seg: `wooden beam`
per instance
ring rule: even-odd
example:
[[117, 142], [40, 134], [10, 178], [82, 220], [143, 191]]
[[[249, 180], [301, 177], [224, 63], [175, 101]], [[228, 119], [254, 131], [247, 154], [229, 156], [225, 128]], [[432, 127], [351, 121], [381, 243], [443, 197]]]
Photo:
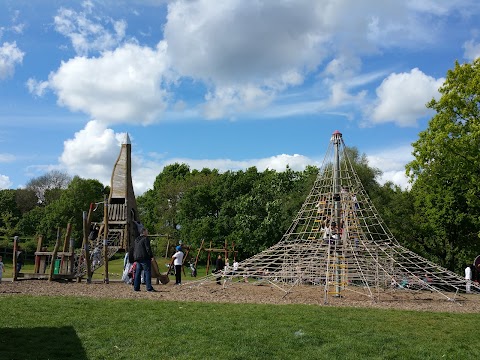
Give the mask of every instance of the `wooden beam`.
[[54, 270], [55, 263], [59, 246], [60, 243], [61, 231], [60, 227], [58, 227], [57, 232], [57, 237], [56, 242], [52, 255], [52, 260], [51, 260], [49, 276], [48, 280], [51, 281], [53, 280]]
[[14, 282], [15, 281], [17, 280], [17, 258], [18, 244], [18, 240], [19, 240], [18, 236], [15, 236], [14, 238], [13, 251], [13, 257], [12, 261], [13, 267], [13, 272], [12, 276]]
[[104, 261], [104, 283], [108, 284], [109, 282], [108, 265], [108, 219], [108, 210], [109, 206], [107, 197], [105, 195], [104, 200], [104, 235], [103, 239]]

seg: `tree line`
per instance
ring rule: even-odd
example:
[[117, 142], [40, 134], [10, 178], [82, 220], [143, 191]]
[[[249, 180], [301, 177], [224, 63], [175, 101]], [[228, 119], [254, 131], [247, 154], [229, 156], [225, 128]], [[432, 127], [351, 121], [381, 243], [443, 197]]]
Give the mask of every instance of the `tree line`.
[[[382, 218], [400, 243], [424, 257], [449, 269], [460, 273], [480, 252], [480, 59], [471, 63], [457, 64], [447, 74], [446, 81], [440, 90], [441, 98], [426, 105], [436, 112], [425, 131], [420, 132], [418, 140], [413, 144], [414, 160], [406, 166], [406, 172], [411, 180], [411, 189], [403, 189], [391, 183], [379, 184], [380, 171], [370, 166], [365, 155], [353, 147], [347, 150], [364, 187]], [[279, 241], [288, 228], [309, 192], [318, 173], [318, 168], [311, 166], [302, 171], [294, 171], [288, 167], [283, 171], [266, 170], [260, 173], [254, 166], [246, 170], [221, 172], [215, 169], [191, 170], [188, 165], [176, 163], [165, 167], [156, 178], [152, 188], [136, 198], [140, 217], [150, 231], [198, 248], [202, 238], [216, 247], [222, 247], [225, 241], [234, 244], [241, 260], [267, 248]], [[0, 189], [0, 232], [8, 242], [16, 235], [32, 237], [42, 234], [47, 243], [54, 244], [57, 228], [72, 224], [72, 238], [80, 245], [82, 237], [82, 212], [88, 210], [90, 203], [101, 202], [109, 190], [97, 180], [72, 177], [55, 170], [30, 181], [24, 189]], [[101, 221], [101, 214], [94, 213], [93, 221]]]

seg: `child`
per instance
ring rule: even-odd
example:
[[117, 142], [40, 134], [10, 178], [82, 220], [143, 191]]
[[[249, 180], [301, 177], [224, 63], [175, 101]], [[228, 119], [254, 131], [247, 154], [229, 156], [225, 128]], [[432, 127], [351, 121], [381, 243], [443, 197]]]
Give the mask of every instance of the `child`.
[[3, 274], [4, 268], [3, 259], [3, 258], [0, 254], [0, 283], [1, 285]]

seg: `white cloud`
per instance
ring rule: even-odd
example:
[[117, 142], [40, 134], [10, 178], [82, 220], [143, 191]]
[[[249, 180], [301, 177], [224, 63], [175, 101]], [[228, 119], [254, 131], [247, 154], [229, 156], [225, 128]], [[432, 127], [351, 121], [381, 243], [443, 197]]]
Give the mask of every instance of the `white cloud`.
[[83, 111], [99, 121], [109, 124], [118, 123], [128, 123], [147, 124], [156, 121], [158, 115], [167, 107], [168, 93], [160, 88], [168, 75], [165, 53], [167, 44], [161, 42], [156, 49], [139, 46], [135, 44], [126, 44], [113, 51], [104, 52], [99, 58], [76, 57], [62, 64], [58, 70], [50, 75], [48, 80], [49, 86], [58, 95], [58, 103], [74, 111]]
[[0, 174], [0, 190], [5, 189], [10, 189], [13, 184], [8, 176]]
[[0, 163], [9, 163], [15, 161], [16, 157], [15, 155], [6, 153], [0, 153]]
[[104, 125], [96, 121], [91, 121], [86, 124], [85, 128], [75, 133], [74, 138], [64, 141], [64, 150], [59, 159], [60, 164], [70, 175], [78, 175], [84, 178], [90, 178], [97, 179], [106, 185], [109, 184], [113, 166], [118, 156], [120, 145], [124, 138], [125, 134], [117, 134], [111, 129], [106, 128]]
[[43, 96], [48, 88], [49, 84], [48, 81], [38, 81], [33, 78], [31, 78], [27, 80], [26, 85], [30, 93], [38, 97], [39, 97]]
[[[83, 56], [93, 51], [101, 51], [114, 49], [124, 40], [127, 25], [125, 21], [121, 20], [116, 21], [110, 18], [105, 18], [98, 15], [94, 16], [95, 21], [88, 18], [93, 12], [94, 5], [90, 0], [83, 3], [84, 12], [77, 12], [71, 9], [62, 8], [58, 10], [57, 14], [54, 18], [55, 30], [61, 34], [69, 38], [76, 53]], [[111, 29], [104, 26], [111, 26]]]
[[399, 147], [378, 150], [367, 155], [369, 166], [377, 168], [383, 172], [382, 176], [378, 179], [379, 183], [383, 184], [389, 181], [399, 186], [403, 189], [406, 189], [410, 187], [407, 176], [405, 174], [405, 165], [414, 159], [412, 154], [413, 148], [409, 145], [397, 146]]
[[[59, 160], [60, 168], [65, 170], [72, 175], [78, 175], [84, 178], [90, 178], [97, 179], [105, 185], [110, 185], [111, 174], [120, 150], [120, 146], [125, 138], [125, 134], [115, 132], [96, 121], [90, 121], [83, 129], [77, 132], [73, 138], [64, 142], [64, 150]], [[196, 169], [200, 170], [204, 168], [217, 169], [221, 172], [242, 170], [256, 165], [259, 171], [270, 169], [283, 172], [288, 164], [292, 170], [303, 171], [307, 165], [319, 164], [304, 156], [296, 154], [292, 155], [284, 154], [262, 159], [235, 160], [225, 159], [200, 159], [178, 158], [159, 158], [155, 153], [144, 156], [136, 149], [134, 140], [132, 142], [132, 178], [135, 194], [140, 195], [152, 188], [155, 179], [165, 166], [176, 163], [184, 163], [189, 165], [192, 170]]]
[[0, 49], [0, 80], [5, 79], [14, 75], [15, 70], [15, 66], [22, 63], [25, 53], [23, 52], [17, 47], [16, 42], [4, 42]]
[[408, 73], [393, 73], [383, 80], [382, 84], [376, 89], [377, 99], [374, 104], [373, 109], [366, 110], [366, 116], [371, 118], [366, 121], [377, 124], [391, 122], [403, 127], [408, 126], [415, 126], [419, 118], [426, 116], [429, 112], [425, 105], [433, 98], [438, 98], [439, 94], [438, 90], [444, 82], [445, 78], [436, 79], [426, 75], [418, 69], [414, 68]]
[[[182, 78], [202, 82], [206, 85], [205, 105], [197, 107], [207, 119], [227, 118], [234, 119], [239, 115], [265, 108], [274, 102], [278, 94], [289, 88], [302, 85], [307, 76], [318, 71], [327, 57], [334, 57], [325, 67], [323, 83], [330, 92], [330, 97], [326, 103], [330, 107], [364, 104], [366, 92], [362, 89], [353, 90], [361, 79], [362, 55], [375, 53], [392, 46], [415, 46], [431, 41], [427, 17], [418, 17], [418, 12], [443, 16], [452, 10], [448, 7], [441, 11], [432, 4], [420, 8], [414, 4], [391, 1], [366, 0], [361, 3], [330, 0], [319, 1], [313, 0], [270, 2], [248, 2], [237, 0], [225, 0], [219, 3], [206, 0], [178, 1], [168, 3], [167, 21], [164, 26], [164, 38], [155, 49], [137, 44], [137, 39], [124, 44], [127, 24], [122, 20], [116, 21], [103, 15], [95, 9], [93, 1], [83, 1], [83, 11], [61, 8], [55, 17], [56, 30], [70, 39], [78, 54], [83, 55], [66, 61], [49, 77], [48, 86], [57, 94], [59, 103], [75, 111], [82, 111], [107, 124], [122, 123], [151, 123], [159, 120], [171, 100], [173, 104], [187, 99], [171, 99], [170, 85], [179, 85]], [[27, 84], [31, 93], [41, 97], [47, 87], [45, 82], [32, 80]], [[95, 58], [86, 57], [94, 50], [101, 54]], [[377, 122], [385, 121], [379, 113]], [[173, 79], [173, 74], [177, 74], [179, 79]]]
[[464, 52], [464, 58], [470, 61], [472, 61], [480, 57], [480, 43], [477, 43], [473, 40], [469, 40], [463, 44]]
[[[347, 67], [331, 62], [327, 67], [326, 73], [337, 78], [341, 70], [349, 70], [343, 74], [344, 83], [336, 84], [338, 80], [329, 83], [333, 91], [330, 103], [335, 106], [344, 102], [357, 103], [363, 100], [364, 93], [350, 94], [347, 74], [356, 75], [361, 68], [359, 56], [378, 52], [387, 47], [400, 46], [414, 47], [433, 40], [426, 17], [417, 17], [411, 7], [403, 2], [367, 0], [361, 2], [328, 0], [320, 1], [314, 0], [263, 2], [248, 2], [237, 0], [226, 0], [219, 2], [204, 0], [191, 1], [179, 0], [169, 4], [164, 33], [168, 48], [168, 54], [178, 73], [183, 76], [204, 81], [209, 88], [206, 98], [205, 116], [211, 118], [232, 117], [232, 113], [236, 113], [266, 106], [272, 102], [278, 93], [290, 87], [301, 85], [308, 74], [317, 71], [327, 57], [333, 55], [344, 62], [350, 62]], [[250, 97], [242, 96], [248, 92]]]

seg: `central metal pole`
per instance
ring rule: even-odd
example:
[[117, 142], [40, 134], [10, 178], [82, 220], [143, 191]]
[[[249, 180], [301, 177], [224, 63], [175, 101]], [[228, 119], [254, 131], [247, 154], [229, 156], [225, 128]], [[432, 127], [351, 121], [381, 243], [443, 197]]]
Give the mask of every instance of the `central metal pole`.
[[340, 180], [340, 162], [339, 149], [342, 137], [342, 135], [338, 130], [333, 133], [332, 138], [334, 146], [334, 167], [333, 176], [334, 198], [334, 203], [335, 219], [337, 231], [337, 235], [335, 241], [335, 288], [336, 286], [335, 293], [338, 298], [340, 296], [341, 288], [340, 283], [341, 279], [340, 260], [338, 250], [341, 246], [340, 225], [341, 227], [341, 199], [340, 195], [341, 191]]

